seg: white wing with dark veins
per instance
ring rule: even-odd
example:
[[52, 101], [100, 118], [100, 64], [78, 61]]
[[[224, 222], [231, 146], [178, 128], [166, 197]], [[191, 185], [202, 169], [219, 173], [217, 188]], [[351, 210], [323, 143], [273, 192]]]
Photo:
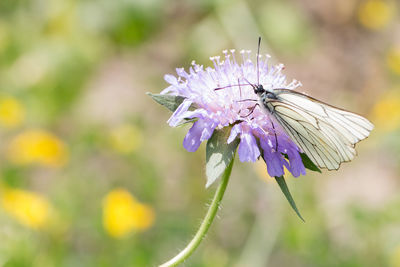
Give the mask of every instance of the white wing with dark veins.
[[373, 124], [363, 117], [354, 113], [337, 108], [313, 98], [292, 90], [286, 89], [275, 89], [274, 92], [276, 99], [266, 99], [264, 103], [275, 117], [293, 141], [302, 149], [315, 164], [322, 168], [326, 168], [330, 170], [338, 169], [341, 163], [352, 160], [356, 154], [355, 144], [368, 137], [370, 131], [374, 128]]

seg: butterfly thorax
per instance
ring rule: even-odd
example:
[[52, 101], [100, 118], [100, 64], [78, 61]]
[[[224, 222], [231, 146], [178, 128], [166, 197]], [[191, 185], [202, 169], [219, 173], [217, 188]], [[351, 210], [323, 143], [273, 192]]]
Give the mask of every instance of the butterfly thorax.
[[258, 95], [262, 101], [263, 102], [265, 103], [267, 99], [277, 99], [276, 94], [272, 91], [267, 90], [260, 84], [258, 85], [253, 85], [254, 93]]
[[272, 99], [277, 99], [277, 97], [275, 93], [273, 91], [267, 90], [260, 84], [258, 85], [253, 85], [254, 92], [259, 98], [259, 105], [264, 109], [272, 113], [273, 111], [273, 107], [268, 106], [268, 102]]

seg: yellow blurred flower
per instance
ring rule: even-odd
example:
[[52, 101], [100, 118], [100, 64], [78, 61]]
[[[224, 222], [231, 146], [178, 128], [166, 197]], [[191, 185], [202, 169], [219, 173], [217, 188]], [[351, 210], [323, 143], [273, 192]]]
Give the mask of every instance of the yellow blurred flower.
[[141, 144], [143, 139], [142, 134], [138, 128], [133, 126], [129, 124], [123, 124], [113, 129], [110, 135], [110, 142], [113, 149], [120, 153], [127, 154], [132, 152], [139, 148]]
[[358, 17], [360, 24], [369, 29], [378, 30], [384, 28], [391, 21], [394, 16], [394, 11], [393, 13], [394, 8], [392, 3], [387, 1], [381, 0], [367, 0], [361, 4], [358, 10]]
[[387, 131], [394, 130], [400, 126], [400, 90], [394, 90], [385, 94], [375, 105], [372, 112], [373, 117], [373, 121], [377, 124], [377, 128]]
[[25, 112], [23, 107], [15, 98], [11, 97], [4, 97], [0, 98], [0, 125], [6, 128], [13, 128], [19, 126], [23, 121], [25, 116]]
[[394, 250], [394, 251], [391, 257], [391, 262], [390, 266], [393, 267], [400, 267], [400, 243]]
[[14, 137], [11, 141], [8, 148], [8, 157], [13, 163], [22, 165], [36, 163], [52, 167], [56, 167], [63, 166], [67, 161], [68, 157], [67, 148], [63, 142], [51, 133], [41, 130], [27, 130]]
[[66, 2], [58, 2], [54, 4], [49, 4], [48, 9], [48, 20], [47, 24], [46, 33], [59, 36], [59, 37], [66, 38], [70, 37], [71, 34], [73, 34], [74, 30], [76, 31], [75, 27], [77, 26], [76, 21], [77, 21], [76, 14], [76, 6], [74, 2], [64, 1]]
[[394, 47], [389, 50], [386, 56], [386, 62], [389, 69], [394, 73], [398, 75], [400, 75], [400, 46], [396, 46], [398, 47]]
[[48, 221], [50, 212], [50, 204], [46, 198], [36, 193], [31, 192], [17, 189], [4, 188], [1, 193], [1, 205], [6, 212], [13, 217], [22, 224], [31, 228], [36, 229], [43, 227]]
[[122, 238], [134, 231], [142, 231], [147, 229], [153, 225], [155, 216], [153, 209], [149, 206], [138, 202], [126, 189], [115, 189], [108, 193], [104, 199], [103, 204], [103, 225], [108, 234], [116, 238]]

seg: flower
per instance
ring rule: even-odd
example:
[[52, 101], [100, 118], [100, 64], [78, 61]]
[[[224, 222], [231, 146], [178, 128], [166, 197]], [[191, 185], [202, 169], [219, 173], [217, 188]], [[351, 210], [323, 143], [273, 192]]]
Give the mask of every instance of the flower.
[[398, 244], [394, 249], [390, 258], [390, 264], [391, 262], [390, 266], [395, 267], [400, 267], [400, 244]]
[[398, 129], [400, 126], [400, 93], [397, 88], [389, 91], [384, 94], [381, 97], [374, 106], [372, 110], [372, 114], [373, 118], [377, 125], [379, 125], [379, 129], [389, 132]]
[[17, 220], [22, 224], [31, 228], [36, 229], [43, 227], [49, 221], [50, 213], [50, 204], [48, 200], [43, 196], [36, 193], [18, 189], [4, 188], [1, 193], [1, 205], [6, 212]]
[[8, 157], [14, 164], [24, 165], [34, 163], [38, 163], [46, 166], [55, 167], [63, 166], [67, 162], [68, 156], [67, 149], [65, 145], [62, 141], [52, 134], [43, 130], [28, 130], [19, 134], [12, 139], [8, 147]]
[[13, 128], [19, 126], [23, 121], [25, 116], [25, 112], [23, 107], [22, 106], [15, 98], [11, 97], [2, 97], [0, 100], [0, 125], [6, 128]]
[[386, 62], [389, 69], [395, 74], [400, 75], [400, 45], [399, 45], [392, 47], [387, 53], [386, 58]]
[[240, 161], [255, 162], [261, 155], [267, 165], [268, 174], [273, 177], [282, 176], [284, 172], [284, 166], [296, 177], [306, 172], [300, 156], [300, 150], [288, 136], [273, 116], [254, 104], [258, 99], [249, 83], [254, 84], [262, 84], [265, 89], [283, 88], [294, 89], [302, 84], [294, 80], [290, 83], [286, 83], [286, 77], [282, 74], [283, 64], [271, 66], [268, 61], [270, 56], [266, 56], [265, 60], [260, 60], [259, 69], [250, 59], [250, 51], [240, 51], [242, 59], [239, 63], [235, 57], [235, 51], [230, 49], [230, 53], [224, 50], [225, 59], [221, 60], [219, 56], [210, 58], [215, 68], [210, 67], [204, 68], [193, 61], [188, 73], [182, 68], [177, 69], [178, 78], [172, 75], [165, 75], [165, 80], [171, 85], [161, 92], [161, 94], [170, 94], [185, 97], [183, 101], [168, 120], [170, 126], [177, 126], [185, 119], [195, 119], [194, 123], [184, 139], [183, 146], [190, 152], [196, 151], [202, 142], [209, 139], [212, 135], [215, 129], [232, 126], [227, 142], [231, 143], [236, 137], [240, 138], [238, 152]]
[[361, 4], [358, 10], [358, 17], [360, 24], [369, 29], [374, 30], [379, 30], [387, 26], [394, 16], [394, 11], [393, 13], [394, 8], [392, 4], [387, 1], [377, 0], [367, 0]]
[[105, 196], [103, 203], [103, 225], [108, 234], [116, 238], [121, 238], [127, 236], [133, 231], [142, 231], [147, 229], [153, 225], [154, 221], [154, 211], [150, 206], [138, 202], [126, 189], [114, 189]]

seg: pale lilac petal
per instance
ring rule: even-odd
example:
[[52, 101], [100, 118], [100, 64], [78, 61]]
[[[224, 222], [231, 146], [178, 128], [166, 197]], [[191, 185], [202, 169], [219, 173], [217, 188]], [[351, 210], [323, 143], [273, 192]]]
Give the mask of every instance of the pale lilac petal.
[[291, 172], [294, 177], [298, 177], [301, 174], [305, 175], [306, 171], [300, 155], [299, 153], [299, 149], [289, 138], [285, 133], [281, 133], [283, 134], [280, 134], [278, 139], [278, 143], [282, 145], [279, 146], [279, 152], [280, 152], [287, 155], [288, 157], [288, 163], [285, 159], [285, 165], [287, 169]]
[[186, 150], [190, 152], [193, 152], [197, 150], [201, 143], [200, 138], [202, 130], [201, 125], [202, 124], [198, 121], [196, 121], [186, 135], [183, 142], [183, 145]]
[[202, 134], [200, 138], [200, 141], [204, 141], [210, 139], [212, 135], [216, 126], [216, 124], [211, 122], [212, 123], [210, 123], [206, 126], [204, 128]]
[[[272, 155], [267, 153], [266, 155], [264, 152], [264, 158], [267, 166], [267, 170], [268, 174], [272, 177], [279, 177], [283, 175], [284, 175], [284, 169], [282, 163], [282, 161], [277, 156], [273, 156]], [[268, 156], [269, 155], [270, 155], [272, 156]]]
[[205, 118], [209, 117], [209, 115], [207, 111], [203, 109], [197, 109], [193, 111], [187, 111], [183, 113], [182, 113], [181, 117], [182, 116], [185, 118], [190, 119], [198, 117], [202, 117]]
[[176, 71], [178, 75], [186, 79], [189, 79], [190, 77], [188, 73], [183, 69], [185, 68], [176, 68]]
[[294, 177], [297, 177], [301, 175], [305, 175], [306, 173], [306, 171], [300, 155], [298, 151], [297, 150], [293, 148], [294, 149], [288, 149], [287, 154], [289, 159], [290, 165], [290, 171]]
[[256, 140], [252, 134], [242, 133], [241, 135], [241, 139], [238, 150], [239, 157], [240, 161], [245, 162], [245, 161], [252, 162], [258, 161], [257, 160], [260, 155], [260, 151], [257, 144]]
[[284, 174], [284, 170], [283, 166], [285, 161], [281, 153], [275, 152], [273, 150], [269, 145], [265, 143], [261, 143], [261, 145], [263, 149], [263, 157], [267, 165], [267, 169], [268, 173], [271, 177], [278, 177], [283, 175]]
[[185, 99], [175, 111], [167, 122], [172, 127], [179, 125], [179, 124], [182, 120], [186, 118], [184, 114], [189, 108], [191, 106], [192, 102], [192, 101]]
[[[276, 139], [275, 135], [264, 135], [260, 140], [260, 144], [263, 150], [263, 157], [267, 165], [267, 169], [268, 173], [271, 177], [276, 177], [284, 175], [284, 165], [290, 172], [289, 164], [280, 151], [275, 151], [276, 147]], [[287, 144], [283, 141], [287, 139], [284, 139], [280, 137], [278, 139], [278, 150], [280, 150], [279, 147], [284, 148]]]
[[210, 138], [211, 137], [214, 130], [212, 123], [211, 124], [206, 122], [206, 121], [199, 119], [201, 120], [196, 121], [188, 132], [184, 139], [183, 144], [184, 147], [187, 151], [192, 152], [196, 151], [200, 145], [202, 141], [203, 141]]
[[172, 92], [173, 93], [177, 92], [176, 91], [176, 90], [175, 86], [170, 86], [166, 88], [159, 93], [162, 95], [164, 95]]
[[227, 141], [228, 145], [229, 144], [233, 141], [234, 141], [237, 136], [240, 132], [240, 126], [241, 125], [237, 124], [231, 129], [230, 135]]
[[177, 85], [178, 83], [178, 81], [176, 77], [172, 75], [168, 74], [167, 74], [164, 76], [164, 80], [170, 84], [173, 85]]

